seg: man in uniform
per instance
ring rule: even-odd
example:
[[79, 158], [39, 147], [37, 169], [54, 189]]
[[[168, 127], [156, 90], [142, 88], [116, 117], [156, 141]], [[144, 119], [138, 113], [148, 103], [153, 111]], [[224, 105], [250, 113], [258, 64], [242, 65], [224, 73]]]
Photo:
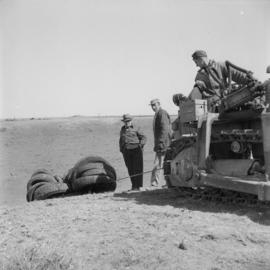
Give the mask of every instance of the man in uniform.
[[131, 190], [139, 190], [143, 185], [143, 148], [146, 142], [146, 136], [141, 132], [139, 128], [135, 127], [132, 122], [132, 117], [128, 114], [124, 114], [122, 120], [124, 124], [121, 129], [120, 134], [119, 145], [120, 151], [123, 155], [124, 160], [130, 177], [132, 185]]
[[169, 114], [163, 109], [161, 107], [159, 99], [152, 99], [149, 105], [153, 108], [152, 109], [155, 113], [153, 121], [154, 144], [154, 150], [155, 154], [154, 165], [152, 172], [151, 179], [151, 186], [158, 186], [160, 182], [161, 170], [162, 168], [166, 150], [167, 150], [170, 144], [171, 134], [171, 122]]
[[[207, 53], [202, 50], [196, 50], [192, 55], [193, 60], [200, 69], [199, 69], [195, 78], [195, 84], [189, 96], [190, 99], [208, 99], [210, 103], [214, 103], [220, 99], [223, 95], [225, 89], [228, 88], [229, 78], [229, 72], [228, 67], [225, 62], [217, 62], [213, 60], [208, 59]], [[232, 67], [230, 68], [231, 72], [231, 80], [239, 84], [248, 84], [252, 78], [250, 73], [248, 74], [245, 72], [240, 71]]]

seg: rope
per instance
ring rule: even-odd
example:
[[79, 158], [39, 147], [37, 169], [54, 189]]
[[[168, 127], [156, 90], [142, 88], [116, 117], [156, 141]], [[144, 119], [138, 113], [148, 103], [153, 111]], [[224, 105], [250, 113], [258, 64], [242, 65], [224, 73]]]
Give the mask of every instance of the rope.
[[[146, 171], [142, 173], [132, 175], [120, 178], [119, 177], [116, 181], [118, 182], [129, 178], [141, 175], [145, 175], [144, 174], [152, 172], [152, 170], [148, 170], [150, 171]], [[161, 170], [164, 168], [159, 168], [161, 169], [155, 169], [157, 170]]]

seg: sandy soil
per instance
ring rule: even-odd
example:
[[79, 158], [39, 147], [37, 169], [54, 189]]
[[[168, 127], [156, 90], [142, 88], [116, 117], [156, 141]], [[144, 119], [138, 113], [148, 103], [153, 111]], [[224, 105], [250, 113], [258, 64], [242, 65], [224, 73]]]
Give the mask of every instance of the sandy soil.
[[[53, 174], [64, 175], [80, 158], [90, 155], [100, 155], [109, 161], [115, 168], [119, 178], [125, 177], [127, 172], [118, 149], [118, 137], [121, 123], [118, 118], [107, 118], [95, 119], [83, 117], [75, 117], [64, 119], [54, 119], [11, 121], [2, 121], [0, 129], [0, 166], [1, 174], [0, 185], [0, 269], [54, 269], [207, 269], [215, 270], [227, 269], [270, 270], [270, 209], [240, 206], [188, 199], [175, 189], [161, 189], [132, 193], [123, 192], [131, 187], [129, 179], [120, 181], [115, 193], [97, 194], [63, 198], [27, 203], [25, 199], [27, 181], [34, 170], [40, 168], [50, 169]], [[149, 139], [145, 149], [145, 171], [152, 169], [153, 155], [152, 149], [153, 145], [151, 118], [136, 118]], [[54, 267], [47, 262], [56, 255], [61, 262], [60, 267]], [[35, 266], [43, 259], [48, 268]], [[149, 173], [144, 178], [145, 187], [149, 185]]]
[[[56, 119], [9, 121], [2, 121], [0, 129], [0, 172], [1, 176], [0, 183], [2, 188], [0, 190], [0, 204], [16, 205], [25, 202], [26, 184], [32, 174], [36, 169], [45, 168], [51, 171], [52, 174], [57, 174], [62, 176], [81, 158], [91, 155], [98, 155], [109, 161], [116, 170], [118, 178], [122, 178], [128, 175], [118, 144], [120, 130], [122, 123], [119, 118], [100, 118], [78, 117], [72, 117], [70, 118]], [[148, 171], [152, 169], [154, 157], [153, 150], [152, 117], [135, 118], [134, 123], [140, 126], [147, 136], [148, 140], [144, 152], [144, 171]], [[130, 181], [128, 179], [119, 183], [117, 191], [130, 189]], [[145, 174], [145, 185], [149, 185], [150, 178], [150, 174]]]

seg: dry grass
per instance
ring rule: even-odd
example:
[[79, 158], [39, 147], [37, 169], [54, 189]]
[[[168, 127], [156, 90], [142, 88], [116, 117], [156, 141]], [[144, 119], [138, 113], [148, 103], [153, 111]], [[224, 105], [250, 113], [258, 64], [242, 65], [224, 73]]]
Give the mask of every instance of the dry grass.
[[28, 249], [23, 252], [13, 254], [9, 257], [6, 257], [5, 260], [0, 260], [0, 269], [3, 270], [34, 270], [32, 269], [39, 270], [67, 270], [78, 269], [73, 264], [72, 259], [67, 258], [63, 255], [55, 251], [48, 248], [49, 247], [43, 248], [34, 247], [29, 249]]

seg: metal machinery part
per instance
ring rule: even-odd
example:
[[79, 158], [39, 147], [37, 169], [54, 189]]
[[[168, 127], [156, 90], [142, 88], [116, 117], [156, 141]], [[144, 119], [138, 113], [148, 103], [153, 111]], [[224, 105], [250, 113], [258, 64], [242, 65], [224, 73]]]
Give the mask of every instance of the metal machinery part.
[[228, 91], [221, 99], [217, 108], [217, 113], [211, 113], [207, 111], [207, 100], [188, 100], [181, 95], [174, 95], [173, 100], [175, 104], [179, 107], [178, 117], [172, 126], [174, 131], [173, 140], [170, 147], [165, 156], [164, 169], [164, 173], [169, 181], [171, 186], [184, 188], [205, 187], [215, 188], [234, 191], [242, 193], [256, 195], [260, 201], [270, 201], [270, 79], [262, 84], [251, 77], [250, 82], [246, 85], [241, 85], [237, 87], [229, 85]]

